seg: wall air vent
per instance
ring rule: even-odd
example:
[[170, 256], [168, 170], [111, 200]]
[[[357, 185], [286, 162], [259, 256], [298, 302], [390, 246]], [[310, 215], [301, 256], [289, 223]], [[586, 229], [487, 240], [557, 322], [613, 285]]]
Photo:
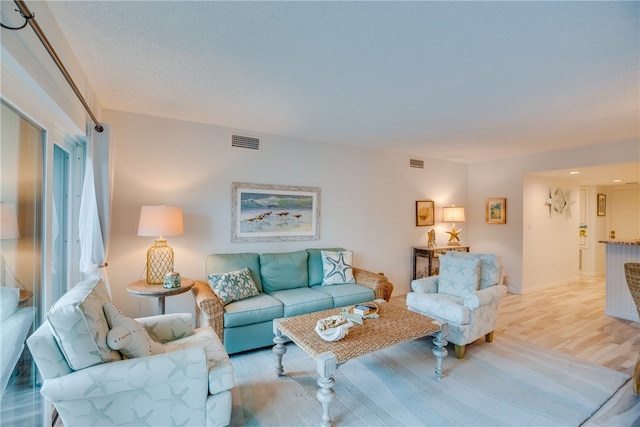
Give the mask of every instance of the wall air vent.
[[410, 167], [424, 169], [424, 160], [412, 159], [410, 159]]
[[231, 137], [231, 146], [233, 147], [246, 149], [253, 150], [260, 150], [260, 138], [233, 134]]

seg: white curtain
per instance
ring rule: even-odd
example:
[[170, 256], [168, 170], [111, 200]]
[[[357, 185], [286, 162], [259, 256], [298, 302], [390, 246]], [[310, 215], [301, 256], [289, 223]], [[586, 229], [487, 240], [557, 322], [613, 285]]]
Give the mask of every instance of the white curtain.
[[100, 134], [92, 128], [87, 145], [86, 165], [82, 191], [79, 217], [79, 236], [81, 249], [80, 264], [80, 271], [90, 278], [102, 278], [110, 292], [110, 285], [106, 267], [109, 244], [113, 170], [112, 159], [113, 143], [109, 125], [103, 124], [104, 130]]

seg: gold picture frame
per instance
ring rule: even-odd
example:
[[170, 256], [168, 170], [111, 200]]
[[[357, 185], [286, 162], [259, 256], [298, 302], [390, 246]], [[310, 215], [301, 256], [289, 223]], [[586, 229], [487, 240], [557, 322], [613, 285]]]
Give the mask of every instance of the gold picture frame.
[[488, 198], [486, 201], [486, 224], [506, 224], [506, 198]]
[[597, 194], [597, 216], [605, 216], [606, 214], [606, 195], [604, 194]]
[[434, 201], [428, 200], [421, 201], [416, 201], [416, 226], [433, 226], [435, 223], [435, 212]]

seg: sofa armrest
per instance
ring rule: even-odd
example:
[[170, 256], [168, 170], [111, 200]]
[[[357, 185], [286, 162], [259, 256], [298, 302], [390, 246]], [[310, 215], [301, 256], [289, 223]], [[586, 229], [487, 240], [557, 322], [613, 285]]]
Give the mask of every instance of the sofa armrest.
[[206, 283], [201, 281], [196, 281], [191, 290], [194, 295], [196, 303], [197, 326], [201, 327], [206, 326], [211, 326], [221, 341], [223, 340], [224, 318], [224, 305], [222, 302]]
[[135, 319], [138, 322], [143, 325], [151, 338], [158, 342], [165, 343], [192, 335], [194, 328], [192, 316], [190, 313], [174, 313], [168, 314], [144, 317]]
[[489, 305], [495, 301], [499, 300], [507, 294], [507, 287], [503, 285], [495, 285], [484, 289], [479, 290], [473, 294], [465, 295], [464, 302], [465, 306], [471, 309], [475, 309], [481, 306]]
[[421, 293], [437, 293], [438, 289], [439, 276], [429, 276], [418, 279], [413, 280], [411, 283], [411, 288], [414, 292]]
[[[104, 363], [76, 371], [64, 376], [50, 379], [45, 381], [41, 389], [42, 395], [53, 402], [93, 399], [106, 396], [130, 392], [132, 405], [140, 393], [151, 392], [156, 396], [164, 394], [169, 398], [172, 385], [182, 383], [179, 389], [192, 388], [201, 391], [208, 380], [208, 368], [205, 352], [202, 347], [193, 347], [188, 349], [151, 356]], [[198, 393], [202, 399], [206, 399], [206, 393]], [[155, 372], [163, 375], [150, 375]], [[120, 396], [120, 401], [127, 400]]]
[[375, 299], [383, 299], [389, 302], [393, 289], [393, 284], [391, 284], [383, 273], [374, 273], [369, 271], [354, 267], [353, 270], [354, 277], [357, 284], [372, 289], [374, 292]]

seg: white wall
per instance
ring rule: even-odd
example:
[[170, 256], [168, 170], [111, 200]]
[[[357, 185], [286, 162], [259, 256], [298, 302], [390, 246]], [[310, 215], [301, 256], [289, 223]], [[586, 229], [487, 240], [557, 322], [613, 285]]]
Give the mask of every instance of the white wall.
[[[575, 181], [544, 178], [530, 174], [524, 176], [523, 191], [524, 195], [523, 212], [523, 274], [524, 282], [527, 292], [542, 286], [553, 284], [558, 285], [569, 280], [579, 279], [579, 188]], [[569, 204], [562, 212], [558, 212], [554, 206], [549, 206], [545, 204], [550, 195], [555, 193], [558, 189], [568, 196]]]
[[[143, 278], [146, 250], [153, 242], [153, 238], [139, 237], [133, 233], [141, 205], [165, 203], [182, 207], [185, 218], [185, 232], [183, 236], [169, 237], [169, 244], [174, 248], [176, 268], [183, 276], [203, 280], [205, 256], [210, 253], [254, 252], [279, 252], [315, 247], [342, 246], [354, 251], [354, 265], [376, 272], [384, 272], [395, 286], [394, 295], [401, 295], [409, 291], [412, 245], [426, 245], [426, 234], [432, 227], [415, 227], [415, 200], [435, 200], [436, 218], [440, 218], [443, 204], [465, 205], [467, 189], [466, 165], [425, 159], [425, 169], [410, 168], [408, 155], [335, 145], [329, 145], [269, 135], [261, 135], [261, 151], [254, 151], [232, 148], [230, 142], [231, 129], [115, 111], [105, 110], [106, 121], [111, 124], [115, 138], [115, 174], [109, 271], [114, 302], [132, 317], [155, 313], [155, 300], [135, 298], [126, 292], [127, 283]], [[318, 241], [231, 243], [231, 182], [321, 187], [321, 235]], [[192, 310], [194, 298], [189, 294], [167, 298], [167, 311]], [[445, 225], [436, 224], [438, 242], [446, 242]]]
[[[530, 289], [528, 279], [523, 270], [523, 254], [527, 253], [529, 257], [545, 257], [524, 246], [523, 235], [525, 229], [523, 219], [523, 207], [528, 196], [525, 192], [524, 177], [527, 173], [610, 164], [625, 163], [634, 160], [640, 160], [640, 146], [637, 141], [630, 140], [620, 142], [536, 155], [511, 158], [468, 165], [468, 203], [476, 214], [470, 220], [469, 240], [473, 245], [473, 250], [477, 252], [493, 252], [501, 255], [505, 266], [505, 272], [509, 277], [508, 284], [510, 292], [523, 293]], [[484, 213], [479, 214], [478, 206], [484, 206], [485, 200], [490, 197], [507, 197], [507, 224], [503, 225], [484, 224]], [[574, 262], [573, 258], [575, 251], [557, 254], [557, 262], [570, 264]], [[555, 277], [553, 283], [571, 280], [571, 274], [566, 277]], [[537, 260], [529, 260], [535, 265], [540, 264]]]

